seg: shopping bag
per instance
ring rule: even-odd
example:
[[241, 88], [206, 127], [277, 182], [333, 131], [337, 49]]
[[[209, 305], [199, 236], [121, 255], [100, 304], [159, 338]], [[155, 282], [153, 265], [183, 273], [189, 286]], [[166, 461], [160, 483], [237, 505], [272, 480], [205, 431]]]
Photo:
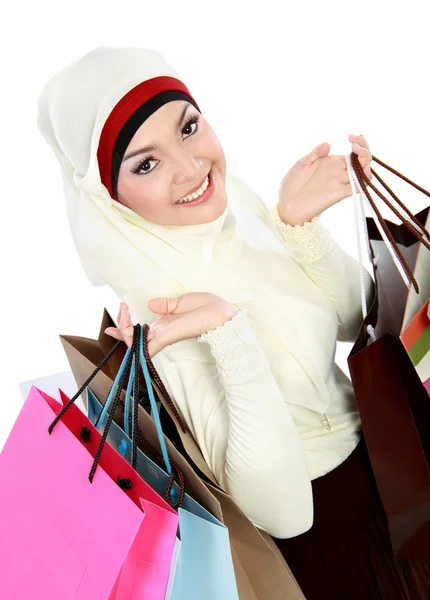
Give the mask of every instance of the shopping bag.
[[[430, 397], [430, 300], [428, 300], [416, 315], [400, 337], [409, 357], [417, 372], [418, 376]], [[430, 412], [428, 412], [428, 418], [430, 416]], [[430, 427], [430, 417], [428, 422]]]
[[[182, 486], [180, 490], [170, 486], [173, 470], [160, 425], [158, 413], [155, 407], [155, 396], [152, 389], [148, 367], [144, 355], [144, 334], [140, 330], [140, 339], [136, 343], [149, 399], [156, 423], [159, 445], [167, 474], [160, 469], [141, 452], [136, 456], [136, 467], [141, 469], [152, 481], [160, 493], [165, 491], [167, 499], [179, 507], [179, 515], [181, 546], [172, 588], [172, 597], [178, 600], [182, 598], [224, 598], [234, 600], [238, 599], [227, 528], [189, 497]], [[135, 425], [130, 411], [132, 390], [139, 398], [139, 377], [133, 360], [130, 378], [126, 393], [124, 407], [124, 433], [115, 425], [109, 429], [108, 440], [113, 431], [119, 435], [117, 450], [130, 460], [130, 450], [134, 447], [128, 435], [130, 426], [133, 433]], [[89, 407], [89, 416], [93, 418], [97, 427], [102, 428], [108, 414], [107, 408], [98, 404], [97, 418], [92, 414], [92, 406], [97, 408], [98, 401], [88, 387]], [[134, 374], [134, 387], [130, 384]]]
[[[204, 470], [208, 470], [200, 451], [189, 433], [185, 433], [181, 423], [169, 406], [172, 417], [172, 431], [180, 430], [183, 435], [189, 435], [187, 454], [181, 454], [166, 436], [165, 439], [169, 454], [180, 467], [183, 474], [187, 493], [228, 528], [238, 591], [240, 600], [304, 600], [304, 596], [282, 555], [270, 536], [254, 527], [230, 497], [214, 483], [209, 483], [207, 478], [196, 465], [198, 461]], [[114, 326], [113, 320], [105, 309], [103, 316], [98, 340], [75, 336], [64, 335], [60, 337], [72, 371], [78, 386], [82, 385], [94, 368], [114, 346], [114, 340], [104, 332], [107, 327]], [[91, 389], [99, 400], [105, 397], [112, 385], [112, 374], [107, 366], [98, 373], [92, 382]], [[148, 413], [139, 406], [139, 428], [152, 445], [158, 444], [154, 423]], [[124, 420], [124, 412], [120, 405], [114, 416], [114, 421], [121, 426]], [[153, 388], [158, 396], [159, 392], [152, 378]], [[122, 405], [124, 406], [125, 390], [123, 390]], [[157, 463], [157, 457], [150, 456]], [[168, 405], [163, 398], [164, 406]], [[125, 352], [125, 344], [121, 351]], [[82, 401], [87, 402], [86, 396]]]
[[[131, 468], [123, 458], [106, 445], [103, 449], [91, 483], [88, 477], [100, 445], [101, 436], [78, 408], [72, 405], [56, 424], [50, 435], [48, 430], [69, 400], [62, 394], [62, 404], [33, 386], [0, 455], [0, 527], [1, 535], [0, 598], [57, 600], [61, 598], [103, 600], [109, 599], [144, 598], [162, 600], [164, 594], [178, 521], [177, 515]], [[118, 482], [126, 482], [132, 489], [120, 489]], [[84, 428], [85, 440], [80, 437]]]
[[177, 565], [179, 556], [181, 542], [179, 537], [177, 535], [175, 542], [174, 550], [173, 552], [171, 564], [167, 586], [166, 592], [164, 600], [172, 600], [172, 593], [173, 583], [175, 578]]
[[[364, 435], [381, 500], [388, 519], [391, 542], [395, 553], [400, 558], [430, 559], [430, 437], [428, 395], [399, 337], [421, 305], [429, 287], [430, 271], [425, 266], [428, 262], [430, 253], [425, 247], [417, 248], [428, 238], [429, 208], [415, 215], [409, 215], [401, 225], [382, 220], [379, 212], [373, 211], [374, 216], [366, 219], [369, 248], [375, 275], [375, 295], [373, 303], [366, 315], [356, 341], [348, 358], [349, 368], [362, 423]], [[363, 195], [369, 194], [363, 174], [355, 160], [355, 172], [359, 177], [358, 186]]]
[[[398, 338], [430, 296], [430, 252], [403, 223], [399, 225], [385, 219], [384, 224], [391, 235], [399, 252], [404, 259], [418, 285], [418, 293], [410, 283], [406, 284], [394, 261], [386, 241], [383, 238], [374, 217], [368, 219], [367, 224], [368, 235], [372, 256], [378, 270], [378, 281], [379, 285], [378, 296], [379, 309], [376, 330], [376, 335], [388, 333]], [[414, 215], [416, 219], [426, 230], [430, 230], [430, 206]]]
[[[179, 529], [181, 544], [171, 595], [171, 600], [220, 600], [237, 600], [238, 596], [227, 528], [217, 519], [185, 493], [179, 508]], [[169, 480], [169, 475], [139, 449], [137, 459], [137, 472], [159, 495], [164, 496]], [[109, 431], [108, 441], [126, 460], [131, 461], [131, 440], [117, 424], [113, 423]], [[88, 392], [88, 418], [95, 424], [102, 411], [102, 406], [89, 387]], [[172, 490], [178, 498], [182, 494], [178, 484], [174, 483]]]

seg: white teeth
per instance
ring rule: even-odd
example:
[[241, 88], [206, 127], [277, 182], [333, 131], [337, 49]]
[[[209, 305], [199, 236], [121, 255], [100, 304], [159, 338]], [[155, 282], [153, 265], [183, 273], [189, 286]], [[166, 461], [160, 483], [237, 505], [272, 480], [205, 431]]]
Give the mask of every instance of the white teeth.
[[178, 200], [176, 203], [182, 203], [189, 202], [189, 201], [197, 199], [199, 197], [205, 192], [209, 185], [209, 176], [208, 176], [205, 181], [201, 188], [192, 194], [190, 194]]

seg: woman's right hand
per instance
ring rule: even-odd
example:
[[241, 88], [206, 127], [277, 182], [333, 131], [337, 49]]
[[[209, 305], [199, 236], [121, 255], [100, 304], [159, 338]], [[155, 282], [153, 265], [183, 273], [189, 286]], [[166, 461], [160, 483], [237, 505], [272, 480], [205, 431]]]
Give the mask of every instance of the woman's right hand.
[[[176, 342], [197, 337], [220, 326], [237, 314], [237, 309], [217, 295], [205, 292], [191, 292], [177, 298], [156, 298], [148, 301], [148, 308], [153, 312], [160, 315], [150, 326], [148, 336], [148, 351], [151, 358], [164, 348]], [[104, 332], [114, 338], [125, 342], [130, 348], [133, 340], [133, 326], [128, 306], [125, 302], [121, 302], [118, 317], [118, 327], [107, 328]]]
[[[353, 195], [348, 175], [345, 156], [329, 155], [330, 146], [327, 142], [318, 146], [310, 153], [298, 161], [287, 173], [282, 180], [279, 189], [279, 199], [278, 210], [281, 220], [288, 225], [303, 225], [308, 222], [336, 203]], [[372, 177], [371, 166], [372, 157], [368, 143], [364, 136], [358, 136], [350, 134], [351, 150], [356, 154], [365, 174], [370, 181]]]

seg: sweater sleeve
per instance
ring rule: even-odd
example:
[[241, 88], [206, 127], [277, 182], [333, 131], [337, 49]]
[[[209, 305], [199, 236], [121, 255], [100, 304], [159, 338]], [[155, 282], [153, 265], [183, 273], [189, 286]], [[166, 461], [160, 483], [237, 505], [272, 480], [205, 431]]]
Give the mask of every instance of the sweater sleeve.
[[[280, 218], [277, 205], [270, 211], [270, 218], [272, 223], [296, 260], [308, 276], [328, 297], [334, 305], [338, 316], [339, 328], [338, 339], [342, 341], [354, 341], [358, 333], [362, 320], [360, 273], [359, 263], [339, 247], [332, 239], [329, 232], [322, 224], [318, 216], [301, 226], [286, 225]], [[365, 285], [367, 302], [369, 306], [373, 295], [373, 282], [369, 273], [365, 269]]]
[[[312, 491], [308, 468], [301, 441], [288, 408], [271, 372], [269, 364], [253, 331], [245, 311], [239, 311], [230, 321], [196, 339], [201, 346], [202, 360], [181, 358], [180, 343], [168, 347], [170, 358], [167, 362], [164, 351], [153, 357], [161, 359], [155, 363], [169, 392], [174, 398], [187, 421], [208, 465], [219, 483], [232, 497], [247, 517], [259, 528], [278, 538], [294, 537], [310, 529], [313, 521], [313, 508]], [[205, 360], [205, 353], [210, 350], [211, 360]], [[185, 341], [196, 344], [196, 340]]]

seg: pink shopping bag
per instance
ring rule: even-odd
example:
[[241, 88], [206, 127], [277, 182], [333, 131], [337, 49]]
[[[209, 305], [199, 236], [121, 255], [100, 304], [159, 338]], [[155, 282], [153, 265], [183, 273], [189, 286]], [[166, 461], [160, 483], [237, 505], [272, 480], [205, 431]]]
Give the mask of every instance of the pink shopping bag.
[[[105, 444], [91, 484], [88, 477], [101, 441], [101, 435], [79, 409], [72, 404], [49, 435], [48, 428], [63, 407], [60, 403], [33, 386], [0, 455], [0, 598], [10, 600], [163, 600], [178, 526], [178, 514], [151, 489], [113, 448]], [[68, 402], [68, 397], [61, 393], [63, 405]]]

